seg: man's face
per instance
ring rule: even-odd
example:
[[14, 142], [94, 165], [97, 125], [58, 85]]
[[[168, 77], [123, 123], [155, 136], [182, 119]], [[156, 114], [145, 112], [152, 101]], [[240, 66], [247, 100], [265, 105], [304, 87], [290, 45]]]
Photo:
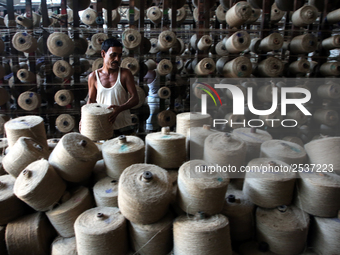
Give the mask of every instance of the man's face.
[[122, 48], [120, 47], [110, 47], [106, 53], [105, 52], [104, 50], [101, 51], [104, 63], [109, 69], [115, 70], [119, 68], [121, 60], [122, 54]]

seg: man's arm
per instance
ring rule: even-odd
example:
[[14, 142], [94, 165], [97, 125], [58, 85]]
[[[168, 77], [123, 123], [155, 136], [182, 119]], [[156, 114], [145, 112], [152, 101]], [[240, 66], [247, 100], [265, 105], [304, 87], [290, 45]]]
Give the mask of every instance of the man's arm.
[[88, 92], [89, 96], [88, 99], [87, 104], [94, 103], [96, 103], [97, 90], [96, 85], [96, 77], [95, 72], [93, 72], [89, 75], [88, 82]]

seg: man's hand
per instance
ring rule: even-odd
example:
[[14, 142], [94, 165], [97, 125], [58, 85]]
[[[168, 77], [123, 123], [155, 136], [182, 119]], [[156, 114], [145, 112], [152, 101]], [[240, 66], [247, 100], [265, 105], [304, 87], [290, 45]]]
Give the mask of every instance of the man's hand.
[[112, 105], [107, 108], [109, 109], [113, 109], [113, 111], [111, 115], [109, 117], [109, 121], [110, 123], [114, 123], [116, 119], [116, 118], [121, 111], [121, 107], [117, 105]]

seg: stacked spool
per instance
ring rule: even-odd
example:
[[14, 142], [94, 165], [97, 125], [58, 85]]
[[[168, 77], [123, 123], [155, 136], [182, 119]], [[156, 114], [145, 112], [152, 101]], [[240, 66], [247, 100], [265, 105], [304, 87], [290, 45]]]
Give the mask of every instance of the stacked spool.
[[70, 194], [65, 195], [61, 200], [61, 203], [56, 206], [52, 209], [46, 212], [47, 217], [60, 236], [67, 238], [75, 236], [74, 228], [74, 224], [79, 215], [87, 210], [92, 208], [94, 204], [92, 196], [88, 188], [83, 187], [79, 187]]
[[318, 109], [314, 112], [313, 117], [313, 119], [319, 123], [332, 127], [337, 125], [339, 121], [339, 116], [337, 111], [330, 109]]
[[98, 34], [94, 34], [91, 38], [91, 42], [92, 48], [96, 51], [101, 51], [101, 46], [104, 41], [108, 39], [108, 35], [104, 33], [96, 33]]
[[321, 65], [320, 69], [320, 73], [324, 76], [328, 77], [329, 76], [339, 76], [340, 74], [340, 64], [339, 62], [335, 62], [331, 61], [333, 62], [327, 62]]
[[276, 3], [275, 3], [272, 5], [270, 18], [271, 22], [279, 22], [285, 14], [285, 12], [281, 10], [277, 7]]
[[127, 254], [128, 250], [128, 244], [126, 220], [118, 208], [110, 207], [95, 207], [97, 208], [89, 209], [80, 215], [75, 222], [74, 227], [76, 240], [77, 254], [84, 254], [93, 255], [100, 254], [109, 254], [116, 255]]
[[12, 44], [14, 48], [18, 51], [27, 53], [31, 53], [37, 50], [37, 41], [31, 34], [25, 33], [17, 33], [13, 36], [12, 40]]
[[162, 12], [159, 7], [155, 6], [151, 6], [153, 7], [148, 8], [146, 12], [146, 15], [151, 22], [157, 25], [158, 24], [161, 22], [162, 18]]
[[254, 171], [247, 172], [243, 188], [244, 193], [252, 203], [264, 208], [274, 208], [283, 205], [290, 205], [292, 202], [296, 176], [295, 173], [291, 172], [290, 166], [282, 161], [271, 158], [259, 158], [251, 160], [248, 164], [248, 167]]
[[235, 33], [226, 40], [225, 45], [226, 48], [229, 53], [239, 53], [245, 50], [250, 46], [251, 40], [250, 35], [245, 31], [239, 31]]
[[58, 77], [62, 79], [70, 79], [74, 72], [74, 70], [70, 64], [64, 60], [59, 60], [55, 62], [53, 66], [53, 73]]
[[230, 28], [234, 27], [238, 27], [243, 24], [250, 18], [252, 13], [252, 9], [250, 5], [246, 2], [244, 1], [240, 1], [228, 10], [226, 14], [226, 21]]
[[56, 126], [59, 131], [63, 133], [67, 133], [72, 131], [75, 127], [75, 121], [73, 117], [71, 115], [67, 114], [62, 114], [58, 116], [56, 120]]
[[48, 50], [54, 55], [60, 57], [67, 57], [73, 53], [74, 49], [74, 44], [72, 40], [70, 39], [68, 35], [60, 32], [55, 32], [51, 34], [50, 34], [47, 40], [47, 42]]
[[336, 23], [340, 21], [339, 15], [340, 13], [340, 9], [336, 9], [338, 10], [335, 10], [331, 12], [328, 13], [326, 17], [327, 23], [332, 24]]
[[81, 18], [81, 21], [85, 24], [91, 26], [95, 25], [96, 24], [97, 12], [91, 8], [87, 8], [87, 9], [83, 11]]
[[184, 212], [194, 215], [199, 212], [203, 212], [207, 215], [214, 215], [222, 212], [224, 204], [224, 200], [229, 181], [229, 178], [223, 178], [216, 174], [212, 174], [208, 172], [197, 172], [198, 169], [202, 171], [213, 166], [202, 160], [193, 160], [185, 163], [179, 168], [178, 180], [177, 203]]
[[104, 177], [104, 178], [100, 180], [94, 185], [93, 190], [94, 197], [96, 204], [97, 207], [118, 207], [118, 180], [114, 179], [110, 177]]
[[209, 114], [205, 115], [200, 114], [202, 113], [196, 112], [184, 112], [186, 113], [181, 113], [176, 115], [176, 121], [177, 123], [176, 128], [176, 132], [185, 136], [187, 135], [189, 129], [193, 127], [201, 127], [205, 124], [210, 125], [211, 123], [211, 117]]
[[105, 165], [107, 175], [113, 178], [118, 180], [124, 169], [134, 164], [144, 163], [145, 151], [145, 146], [143, 140], [137, 137], [133, 136], [125, 136], [123, 135], [108, 141], [103, 144], [102, 149], [102, 153]]
[[248, 77], [251, 75], [252, 71], [252, 66], [251, 62], [248, 57], [240, 56], [226, 63], [223, 67], [223, 76], [229, 78], [235, 78]]
[[171, 73], [173, 68], [173, 66], [170, 60], [166, 59], [163, 59], [158, 63], [157, 68], [157, 72], [158, 70], [159, 75], [164, 76], [165, 76]]
[[36, 74], [35, 74], [32, 72], [25, 69], [21, 69], [19, 70], [18, 70], [17, 74], [17, 78], [23, 83], [32, 83], [36, 81]]
[[108, 105], [94, 103], [92, 104], [86, 104], [81, 108], [82, 122], [81, 134], [87, 137], [93, 141], [106, 140], [112, 138], [113, 134], [113, 124], [109, 122], [109, 117], [112, 113], [112, 109], [108, 109]]
[[266, 59], [260, 62], [257, 67], [257, 73], [262, 77], [277, 77], [281, 75], [284, 69], [284, 66], [281, 60], [277, 58], [271, 56]]
[[169, 174], [163, 169], [155, 165], [145, 164], [135, 164], [125, 169], [119, 180], [118, 189], [118, 205], [123, 215], [131, 222], [141, 224], [152, 224], [162, 219], [166, 214], [172, 198], [172, 185]]
[[259, 50], [263, 51], [264, 52], [268, 52], [273, 50], [277, 50], [281, 49], [282, 46], [284, 41], [283, 37], [278, 33], [273, 33], [263, 39], [261, 41], [259, 45]]
[[158, 112], [157, 118], [157, 122], [159, 126], [164, 127], [171, 127], [175, 125], [176, 123], [176, 117], [177, 115], [171, 110], [166, 110], [159, 113]]
[[292, 19], [292, 24], [295, 26], [300, 27], [305, 26], [311, 24], [316, 20], [318, 16], [318, 12], [317, 8], [312, 5], [304, 5], [304, 6], [294, 12], [291, 19]]
[[158, 44], [157, 44], [160, 51], [165, 51], [171, 48], [175, 45], [177, 40], [176, 41], [176, 36], [174, 32], [167, 30], [162, 32], [161, 32], [158, 37]]
[[[179, 25], [184, 22], [187, 16], [187, 12], [185, 8], [186, 7], [182, 7], [176, 10], [176, 21], [178, 25]], [[169, 19], [170, 21], [172, 17], [171, 15], [172, 9], [170, 9], [169, 12]]]
[[100, 153], [98, 148], [91, 140], [84, 136], [78, 133], [68, 133], [62, 137], [52, 152], [49, 157], [49, 162], [63, 179], [70, 182], [81, 182], [85, 180], [90, 177], [92, 170], [100, 156]]
[[132, 50], [138, 47], [140, 44], [142, 40], [142, 36], [141, 35], [137, 30], [131, 29], [127, 29], [123, 32], [122, 39], [123, 37], [122, 42], [124, 46], [125, 47], [129, 50]]
[[65, 238], [64, 238], [60, 236], [53, 241], [51, 251], [51, 255], [63, 255], [67, 254], [72, 255], [77, 255], [76, 241], [75, 237]]
[[21, 93], [18, 99], [18, 105], [23, 109], [27, 111], [31, 111], [35, 110], [39, 108], [41, 104], [41, 96], [38, 94], [34, 92], [27, 91], [22, 93]]
[[310, 71], [310, 66], [309, 62], [305, 59], [302, 59], [295, 61], [289, 65], [289, 66], [288, 70], [293, 74], [302, 74], [304, 75]]
[[332, 82], [330, 82], [319, 86], [317, 89], [317, 93], [318, 97], [326, 99], [336, 99], [340, 98], [340, 85]]
[[162, 131], [154, 133], [148, 134], [145, 139], [146, 147], [146, 163], [150, 164], [154, 164], [163, 168], [168, 169], [175, 169], [180, 167], [186, 160], [186, 147], [185, 140], [186, 142], [186, 137], [180, 134], [174, 132], [170, 132], [169, 127], [162, 127]]
[[294, 37], [290, 43], [289, 48], [290, 52], [294, 54], [298, 54], [309, 53], [315, 51], [317, 47], [317, 39], [314, 35], [310, 34], [303, 34], [305, 35], [301, 35]]
[[136, 75], [139, 71], [140, 69], [139, 65], [138, 60], [132, 57], [128, 57], [123, 59], [120, 66], [124, 68], [126, 68], [130, 70], [132, 74], [132, 75]]
[[323, 40], [322, 43], [322, 47], [326, 50], [331, 50], [337, 48], [339, 48], [340, 46], [340, 35], [336, 35], [332, 37], [330, 37], [328, 38]]

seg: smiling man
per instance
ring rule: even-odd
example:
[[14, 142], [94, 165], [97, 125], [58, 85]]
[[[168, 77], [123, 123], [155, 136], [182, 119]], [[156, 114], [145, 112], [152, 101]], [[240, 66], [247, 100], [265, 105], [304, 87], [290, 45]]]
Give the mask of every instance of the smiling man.
[[[139, 100], [133, 76], [130, 70], [120, 67], [120, 65], [122, 54], [122, 44], [115, 38], [109, 38], [103, 42], [102, 46], [101, 55], [103, 58], [103, 67], [92, 72], [89, 76], [88, 82], [89, 96], [87, 103], [97, 103], [109, 105], [108, 108], [113, 109], [113, 113], [109, 117], [109, 121], [113, 123], [114, 131], [116, 136], [124, 134], [129, 135], [133, 133], [134, 128], [132, 125], [130, 111], [129, 109], [137, 105]], [[128, 93], [131, 95], [129, 99]]]

